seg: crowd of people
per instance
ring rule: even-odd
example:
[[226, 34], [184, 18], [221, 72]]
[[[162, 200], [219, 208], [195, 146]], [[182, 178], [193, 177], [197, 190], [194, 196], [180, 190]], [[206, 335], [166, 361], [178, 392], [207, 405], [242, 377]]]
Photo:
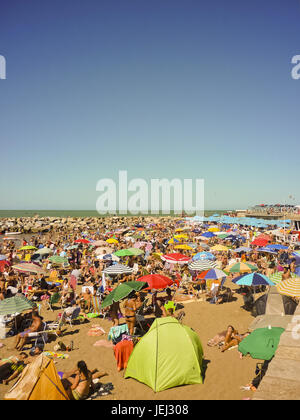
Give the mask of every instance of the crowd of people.
[[[215, 304], [226, 302], [232, 291], [218, 281], [207, 282], [201, 275], [204, 271], [194, 271], [189, 268], [189, 264], [178, 261], [173, 263], [162, 257], [171, 254], [185, 256], [192, 262], [195, 255], [209, 251], [213, 253], [213, 257], [202, 261], [214, 261], [214, 268], [225, 271], [227, 280], [232, 280], [241, 273], [226, 272], [226, 268], [236, 263], [250, 263], [255, 265], [258, 272], [269, 277], [278, 272], [282, 274], [282, 282], [297, 272], [299, 261], [296, 256], [297, 248], [289, 244], [282, 244], [283, 248], [275, 252], [262, 251], [250, 243], [262, 233], [257, 229], [236, 225], [227, 230], [228, 235], [219, 236], [223, 227], [216, 222], [207, 226], [200, 223], [196, 225], [184, 219], [170, 218], [154, 223], [149, 223], [146, 219], [128, 220], [128, 225], [120, 227], [117, 222], [111, 224], [100, 222], [98, 231], [86, 232], [61, 230], [57, 232], [30, 235], [3, 239], [0, 244], [0, 253], [3, 257], [0, 263], [0, 303], [17, 295], [23, 295], [36, 305], [33, 311], [15, 315], [11, 331], [15, 336], [15, 347], [19, 357], [1, 361], [0, 367], [0, 379], [5, 385], [18, 376], [24, 367], [30, 360], [23, 351], [31, 335], [43, 330], [44, 320], [37, 308], [50, 312], [52, 302], [58, 302], [63, 310], [59, 319], [58, 336], [66, 320], [77, 310], [77, 315], [88, 321], [88, 314], [95, 312], [94, 297], [101, 302], [120, 284], [137, 280], [143, 276], [156, 274], [166, 276], [170, 279], [170, 284], [162, 290], [148, 289], [133, 291], [123, 299], [101, 309], [101, 314], [110, 318], [112, 327], [117, 327], [125, 322], [127, 339], [137, 336], [136, 315], [142, 307], [144, 313], [151, 313], [153, 317], [178, 316], [177, 304], [186, 300], [204, 298]], [[64, 375], [68, 396], [76, 400], [86, 398], [93, 378], [99, 377], [99, 372], [90, 372], [84, 361], [80, 361], [75, 370]], [[237, 344], [248, 334], [239, 334], [231, 325], [227, 329], [217, 335], [207, 344], [216, 345], [222, 344], [222, 352]], [[116, 263], [131, 269], [129, 274], [107, 275], [105, 271]], [[118, 257], [114, 253], [129, 248], [139, 250], [137, 254]], [[253, 291], [253, 286], [243, 288], [246, 304]], [[23, 264], [33, 264], [37, 271], [27, 271]], [[34, 357], [42, 351], [42, 347], [33, 349], [30, 357]], [[222, 245], [226, 250], [212, 252], [214, 245]], [[208, 237], [202, 236], [213, 226], [215, 234]], [[275, 237], [269, 232], [269, 243], [274, 243]], [[61, 261], [50, 258], [54, 256], [61, 257]], [[243, 245], [251, 250], [241, 250]]]

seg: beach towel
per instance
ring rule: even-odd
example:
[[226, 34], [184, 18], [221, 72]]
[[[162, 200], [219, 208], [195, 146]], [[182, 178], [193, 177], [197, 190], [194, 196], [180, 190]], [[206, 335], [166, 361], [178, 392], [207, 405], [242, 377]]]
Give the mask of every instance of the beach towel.
[[77, 282], [77, 278], [73, 275], [70, 276], [69, 284], [70, 288], [71, 288], [75, 291], [76, 290]]
[[133, 343], [131, 340], [123, 340], [121, 341], [115, 345], [114, 349], [114, 353], [117, 363], [117, 367], [118, 371], [122, 370], [127, 368], [127, 364], [130, 356], [134, 348]]
[[69, 358], [69, 355], [67, 354], [59, 353], [48, 351], [42, 353], [44, 354], [44, 355], [52, 359], [53, 358], [65, 359]]
[[87, 335], [90, 336], [100, 336], [104, 334], [105, 334], [105, 330], [101, 327], [97, 325], [93, 325], [91, 329], [88, 331]]
[[99, 340], [97, 341], [92, 345], [102, 347], [112, 348], [115, 346], [112, 343], [112, 342], [105, 340]]
[[129, 334], [129, 332], [127, 324], [120, 324], [122, 325], [111, 327], [111, 328], [108, 334], [108, 340], [114, 340], [119, 338], [121, 334], [125, 333]]

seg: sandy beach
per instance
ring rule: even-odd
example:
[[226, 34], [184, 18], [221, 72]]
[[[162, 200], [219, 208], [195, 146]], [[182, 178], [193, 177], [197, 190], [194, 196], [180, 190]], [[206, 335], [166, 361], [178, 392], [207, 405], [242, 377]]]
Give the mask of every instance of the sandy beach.
[[[78, 360], [84, 359], [89, 367], [107, 371], [108, 375], [100, 379], [104, 383], [112, 382], [114, 389], [111, 395], [103, 396], [97, 399], [114, 400], [237, 400], [253, 396], [253, 391], [243, 391], [239, 388], [247, 384], [254, 378], [255, 366], [258, 361], [248, 357], [240, 359], [236, 347], [223, 353], [216, 347], [207, 347], [207, 341], [231, 324], [240, 332], [246, 332], [253, 319], [250, 313], [240, 308], [244, 304], [240, 294], [235, 294], [237, 300], [220, 305], [212, 305], [204, 300], [195, 302], [183, 303], [185, 316], [182, 322], [195, 330], [201, 339], [204, 352], [204, 362], [206, 369], [204, 383], [200, 385], [187, 385], [156, 393], [149, 387], [131, 378], [123, 379], [123, 371], [117, 373], [115, 357], [111, 348], [92, 346], [98, 339], [107, 339], [107, 334], [112, 324], [110, 320], [97, 318], [87, 323], [76, 324], [72, 327], [67, 327], [62, 340], [67, 346], [73, 339], [75, 350], [69, 353], [69, 358], [64, 360], [56, 360], [57, 371], [64, 371], [74, 368]], [[99, 325], [105, 330], [106, 334], [100, 337], [91, 337], [86, 334], [92, 325]], [[5, 340], [5, 346], [0, 352], [2, 358], [9, 356], [14, 352], [10, 349], [14, 341], [14, 337]], [[55, 320], [60, 310], [56, 310], [53, 312], [45, 311], [41, 314], [47, 319]], [[3, 399], [5, 392], [11, 387], [0, 385], [0, 399]], [[57, 340], [46, 344], [45, 350], [52, 351]]]

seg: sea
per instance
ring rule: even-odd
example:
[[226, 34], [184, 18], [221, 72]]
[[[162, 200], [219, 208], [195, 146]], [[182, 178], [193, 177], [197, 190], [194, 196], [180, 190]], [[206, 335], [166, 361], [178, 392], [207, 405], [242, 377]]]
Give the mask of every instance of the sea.
[[[23, 218], [39, 216], [40, 217], [55, 217], [59, 218], [76, 217], [80, 218], [89, 217], [106, 217], [105, 215], [101, 215], [95, 210], [0, 210], [0, 218]], [[203, 212], [206, 218], [215, 214], [222, 215], [234, 210], [208, 210]], [[163, 214], [151, 215], [149, 211], [149, 214], [141, 214], [137, 216], [174, 216], [174, 213], [171, 212], [169, 215]], [[128, 214], [127, 216], [131, 217], [136, 215]], [[107, 215], [108, 217], [112, 217], [112, 215]], [[115, 215], [118, 216], [118, 214]]]

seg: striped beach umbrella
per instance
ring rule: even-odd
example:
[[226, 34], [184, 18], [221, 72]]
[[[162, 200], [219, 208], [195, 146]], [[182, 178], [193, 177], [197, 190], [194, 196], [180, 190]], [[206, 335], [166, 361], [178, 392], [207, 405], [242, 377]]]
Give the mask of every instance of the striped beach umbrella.
[[103, 270], [103, 274], [114, 275], [129, 274], [133, 273], [134, 270], [131, 268], [121, 264], [114, 264]]
[[189, 270], [194, 271], [204, 271], [212, 269], [217, 267], [217, 265], [215, 262], [207, 260], [200, 260], [192, 262], [188, 266]]
[[203, 278], [207, 280], [215, 280], [219, 279], [226, 278], [227, 275], [222, 270], [215, 268], [216, 269], [211, 269], [205, 274]]
[[224, 269], [224, 271], [232, 273], [250, 273], [259, 269], [258, 268], [255, 264], [240, 262], [242, 263], [238, 263], [232, 264], [228, 266]]
[[[270, 279], [273, 283], [278, 284], [282, 281], [282, 276], [283, 272], [282, 271], [278, 271], [273, 274], [269, 276]], [[295, 273], [291, 273], [291, 277], [294, 278], [298, 277], [297, 276]]]
[[22, 263], [14, 265], [13, 264], [12, 268], [18, 271], [23, 272], [29, 272], [37, 274], [46, 274], [46, 272], [43, 268], [36, 264], [30, 263]]
[[300, 297], [300, 277], [296, 277], [281, 281], [277, 286], [277, 288], [278, 292], [284, 295], [290, 296], [293, 297]]
[[16, 295], [16, 296], [2, 300], [0, 303], [0, 314], [1, 316], [10, 315], [18, 313], [21, 313], [27, 310], [30, 310], [36, 307], [36, 303], [29, 300], [24, 296], [22, 295]]
[[262, 274], [258, 273], [252, 273], [248, 274], [245, 274], [241, 276], [235, 277], [237, 278], [232, 279], [232, 282], [238, 285], [243, 286], [256, 286], [261, 285], [274, 286], [275, 284], [266, 276]]

